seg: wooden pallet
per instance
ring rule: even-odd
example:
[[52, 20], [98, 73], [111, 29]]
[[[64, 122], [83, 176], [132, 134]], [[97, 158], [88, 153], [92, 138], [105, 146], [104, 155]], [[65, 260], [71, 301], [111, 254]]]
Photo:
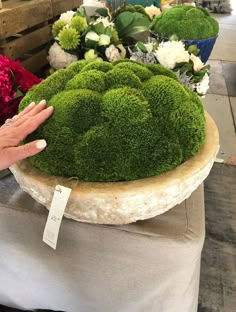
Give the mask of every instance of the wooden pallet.
[[66, 11], [79, 7], [83, 0], [31, 0], [27, 1], [17, 0], [9, 0], [2, 3], [3, 8], [0, 11], [0, 53], [9, 57], [14, 60], [20, 60], [25, 68], [35, 73], [48, 64], [47, 59], [47, 52], [52, 40], [51, 25], [60, 14]]

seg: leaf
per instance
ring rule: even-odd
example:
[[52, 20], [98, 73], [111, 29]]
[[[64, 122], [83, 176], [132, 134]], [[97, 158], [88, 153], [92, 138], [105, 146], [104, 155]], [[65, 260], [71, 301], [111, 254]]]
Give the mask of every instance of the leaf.
[[126, 37], [133, 37], [138, 34], [144, 32], [148, 30], [148, 28], [144, 26], [137, 26], [133, 27], [129, 30], [127, 30], [126, 35]]
[[16, 98], [24, 96], [24, 93], [21, 93], [23, 92], [19, 89], [17, 89], [16, 92], [16, 94], [14, 98]]
[[105, 27], [104, 34], [110, 36], [108, 37], [112, 37], [112, 29], [109, 27], [107, 27], [106, 29]]
[[104, 26], [102, 22], [98, 23], [94, 25], [91, 27], [93, 31], [94, 31], [99, 35], [103, 34], [104, 32], [105, 27]]
[[130, 12], [122, 12], [122, 13], [118, 15], [115, 21], [116, 26], [118, 31], [118, 33], [122, 33], [129, 25], [131, 25], [134, 20], [134, 14]]
[[78, 8], [76, 13], [75, 16], [79, 16], [86, 17], [86, 12], [84, 7], [79, 7], [81, 8]]
[[105, 17], [109, 16], [108, 11], [106, 8], [98, 8], [95, 12], [99, 14], [101, 16]]
[[147, 53], [147, 50], [144, 44], [140, 41], [136, 44], [136, 46], [141, 52], [146, 53]]

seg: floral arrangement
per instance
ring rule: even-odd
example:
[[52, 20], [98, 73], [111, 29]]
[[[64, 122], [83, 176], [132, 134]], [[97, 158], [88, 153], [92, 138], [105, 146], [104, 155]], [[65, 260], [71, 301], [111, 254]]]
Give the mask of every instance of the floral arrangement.
[[198, 56], [199, 50], [195, 45], [190, 46], [186, 47], [182, 41], [172, 40], [164, 42], [160, 42], [153, 38], [149, 38], [149, 42], [146, 44], [139, 42], [136, 44], [133, 50], [129, 49], [130, 59], [136, 61], [141, 62], [146, 64], [151, 63], [158, 63], [169, 69], [173, 70], [177, 75], [182, 83], [193, 91], [201, 96], [205, 95], [209, 87], [209, 79], [210, 71], [209, 73], [210, 66], [204, 64]]
[[10, 118], [17, 113], [19, 103], [23, 96], [33, 85], [37, 84], [42, 81], [31, 73], [22, 67], [19, 61], [13, 61], [6, 56], [0, 55], [0, 124], [3, 124], [7, 118]]
[[[66, 67], [71, 63], [79, 59], [84, 59], [92, 61], [100, 58], [104, 60], [113, 61], [124, 58], [126, 54], [126, 50], [122, 43], [133, 40], [136, 42], [134, 38], [136, 34], [144, 31], [150, 29], [150, 20], [147, 14], [143, 8], [141, 13], [138, 5], [133, 12], [127, 5], [126, 9], [120, 8], [115, 19], [110, 14], [108, 9], [102, 8], [97, 9], [96, 14], [90, 17], [86, 15], [86, 11], [82, 6], [76, 11], [69, 11], [61, 15], [59, 19], [53, 24], [52, 31], [55, 41], [55, 42], [50, 49], [48, 59], [50, 64], [54, 69], [58, 69]], [[129, 21], [127, 26], [127, 20]]]
[[219, 29], [219, 24], [214, 18], [209, 15], [208, 11], [201, 8], [190, 6], [182, 5], [178, 5], [180, 6], [175, 6], [168, 10], [163, 12], [159, 15], [155, 17], [152, 23], [152, 31], [157, 34], [162, 38], [168, 38], [173, 35], [177, 36], [179, 40], [192, 39], [202, 39], [214, 37], [218, 35]]
[[48, 104], [54, 106], [54, 115], [26, 139], [30, 141], [43, 137], [47, 140], [48, 146], [43, 152], [28, 159], [33, 166], [51, 175], [70, 177], [77, 177], [81, 180], [88, 181], [125, 181], [154, 176], [172, 169], [197, 153], [204, 143], [205, 139], [205, 122], [204, 111], [199, 97], [193, 92], [181, 84], [173, 72], [159, 64], [142, 64], [126, 59], [111, 63], [99, 60], [92, 62], [84, 60], [73, 63], [65, 69], [58, 70], [41, 83], [30, 90], [21, 102], [20, 111], [32, 101], [38, 102], [43, 96]]

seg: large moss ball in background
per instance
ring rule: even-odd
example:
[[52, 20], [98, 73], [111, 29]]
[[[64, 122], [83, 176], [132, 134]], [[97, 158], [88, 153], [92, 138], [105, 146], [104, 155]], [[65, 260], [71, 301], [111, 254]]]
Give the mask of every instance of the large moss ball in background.
[[32, 165], [48, 174], [67, 177], [77, 177], [81, 180], [88, 181], [123, 181], [143, 178], [160, 174], [174, 168], [198, 152], [205, 140], [205, 122], [204, 113], [201, 102], [196, 94], [184, 87], [173, 73], [159, 65], [145, 65], [126, 60], [111, 64], [106, 62], [92, 62], [80, 61], [56, 72], [41, 83], [30, 90], [21, 102], [20, 111], [32, 101], [38, 102], [43, 98], [47, 100], [47, 104], [54, 106], [54, 115], [27, 138], [27, 141], [44, 138], [49, 143], [45, 150], [29, 159]]
[[164, 12], [156, 17], [153, 22], [152, 30], [157, 34], [164, 38], [168, 38], [173, 35], [177, 36], [179, 40], [192, 39], [204, 39], [214, 37], [218, 35], [219, 30], [219, 26], [217, 21], [212, 17], [209, 14], [205, 9], [193, 7], [191, 6], [182, 5], [176, 6]]

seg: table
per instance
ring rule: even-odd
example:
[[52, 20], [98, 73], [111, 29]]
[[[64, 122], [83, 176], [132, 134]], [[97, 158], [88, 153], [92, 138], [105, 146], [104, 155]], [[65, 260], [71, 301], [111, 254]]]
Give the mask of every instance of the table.
[[0, 303], [10, 306], [27, 309], [43, 309], [62, 310], [70, 312], [197, 312], [199, 281], [200, 261], [205, 232], [203, 189], [202, 185], [186, 200], [164, 214], [151, 219], [122, 226], [93, 225], [64, 219], [62, 223], [56, 252], [41, 241], [48, 211], [37, 203], [27, 194], [20, 189], [11, 175], [0, 180]]

